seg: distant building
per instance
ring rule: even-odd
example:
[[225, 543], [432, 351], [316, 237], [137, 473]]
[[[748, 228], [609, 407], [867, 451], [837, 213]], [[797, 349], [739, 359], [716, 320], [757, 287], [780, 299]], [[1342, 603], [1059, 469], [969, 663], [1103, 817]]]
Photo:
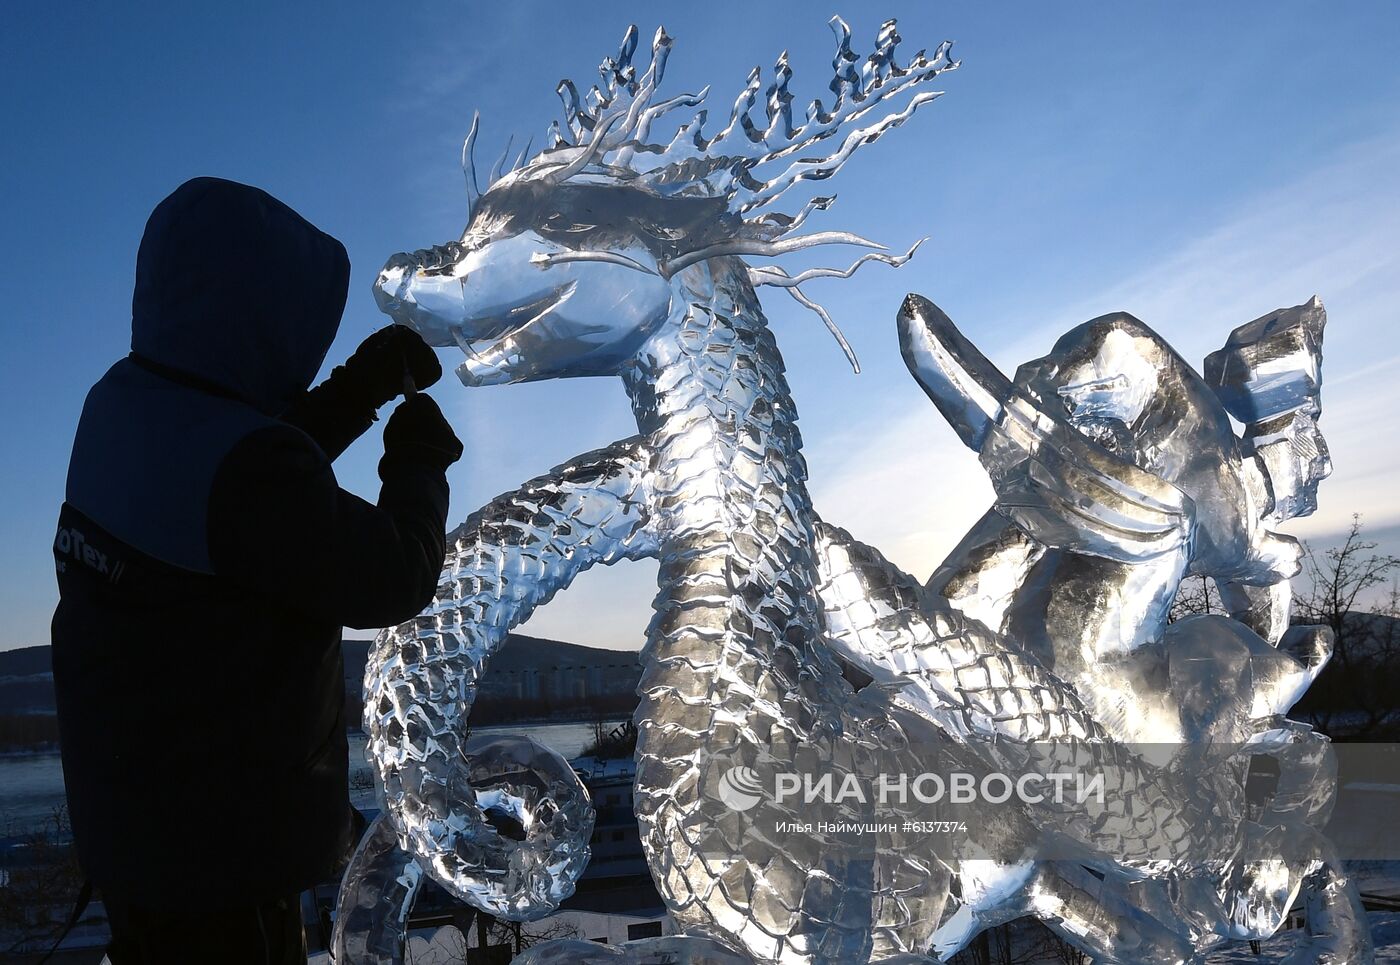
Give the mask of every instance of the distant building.
[[[493, 657], [476, 693], [474, 722], [487, 723], [565, 715], [581, 719], [594, 712], [613, 714], [631, 712], [642, 670], [638, 653], [583, 646], [512, 633], [503, 647]], [[348, 720], [360, 719], [360, 699], [369, 641], [345, 640], [344, 648]]]
[[626, 652], [613, 653], [605, 651], [609, 655], [605, 663], [594, 662], [574, 664], [539, 665], [516, 669], [501, 669], [493, 664], [481, 682], [478, 700], [520, 700], [552, 705], [577, 703], [610, 698], [633, 698], [640, 675], [640, 665], [634, 654]]

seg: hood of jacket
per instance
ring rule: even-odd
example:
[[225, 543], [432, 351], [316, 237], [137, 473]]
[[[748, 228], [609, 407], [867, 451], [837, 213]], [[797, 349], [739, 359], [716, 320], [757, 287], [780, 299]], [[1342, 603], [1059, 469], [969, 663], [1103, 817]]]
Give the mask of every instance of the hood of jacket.
[[282, 414], [313, 381], [336, 334], [347, 296], [349, 263], [344, 246], [263, 190], [226, 180], [204, 177], [185, 182], [155, 208], [147, 223], [138, 254], [132, 312], [132, 350], [135, 355], [220, 388], [270, 416]]

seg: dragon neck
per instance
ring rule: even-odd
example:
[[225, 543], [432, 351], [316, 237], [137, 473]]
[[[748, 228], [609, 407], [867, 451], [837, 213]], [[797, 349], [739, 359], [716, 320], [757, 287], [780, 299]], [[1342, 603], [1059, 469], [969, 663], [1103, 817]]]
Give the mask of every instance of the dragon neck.
[[[820, 638], [816, 536], [793, 400], [783, 374], [783, 363], [740, 261], [714, 259], [690, 269], [676, 313], [640, 352], [625, 379], [639, 427], [650, 436], [651, 459], [644, 486], [660, 562], [659, 586], [638, 689], [635, 810], [652, 874], [682, 930], [728, 936], [766, 961], [864, 962], [873, 948], [907, 951], [907, 939], [870, 903], [870, 873], [908, 894], [932, 894], [929, 930], [946, 902], [947, 879], [920, 862], [913, 877], [888, 863], [868, 845], [834, 844], [816, 863], [773, 856], [762, 888], [734, 880], [728, 870], [746, 868], [705, 850], [737, 824], [721, 788], [733, 768], [808, 754], [820, 761], [854, 760], [876, 744], [869, 710], [857, 701]], [[815, 918], [806, 907], [809, 872], [830, 875], [833, 908], [866, 909], [879, 918], [881, 935]], [[779, 942], [741, 924], [760, 904], [778, 921]], [[812, 816], [770, 800], [760, 805], [764, 821]], [[874, 762], [861, 756], [861, 767], [873, 773]]]
[[[819, 627], [812, 515], [795, 406], [783, 373], [783, 362], [742, 263], [733, 258], [712, 260], [688, 270], [678, 287], [677, 307], [671, 321], [645, 345], [624, 377], [640, 430], [650, 435], [654, 454], [650, 472], [652, 521], [661, 548], [660, 592], [647, 643], [649, 662], [684, 660], [688, 666], [763, 665], [795, 679], [797, 667], [812, 658], [801, 654]], [[696, 688], [713, 695], [703, 673], [686, 675]]]

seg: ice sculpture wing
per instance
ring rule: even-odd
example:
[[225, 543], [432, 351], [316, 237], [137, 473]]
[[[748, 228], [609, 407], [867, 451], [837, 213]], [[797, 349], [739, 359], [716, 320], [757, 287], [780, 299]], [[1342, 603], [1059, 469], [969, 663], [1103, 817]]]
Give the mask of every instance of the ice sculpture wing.
[[1173, 485], [1086, 439], [1065, 420], [1021, 391], [982, 354], [935, 304], [913, 293], [906, 298], [898, 317], [901, 351], [912, 374], [968, 447], [976, 450], [997, 491], [997, 508], [1043, 544], [1126, 562], [1149, 559], [1180, 548], [1191, 537], [1192, 500]]

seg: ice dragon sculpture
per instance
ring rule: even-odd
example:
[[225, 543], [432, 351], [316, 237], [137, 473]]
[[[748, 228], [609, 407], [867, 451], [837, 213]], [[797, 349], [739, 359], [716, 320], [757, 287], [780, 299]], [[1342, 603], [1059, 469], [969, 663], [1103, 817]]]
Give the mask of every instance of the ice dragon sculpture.
[[[801, 287], [817, 277], [845, 277], [870, 260], [898, 266], [908, 259], [846, 232], [797, 233], [832, 198], [815, 197], [793, 216], [766, 210], [796, 184], [831, 178], [849, 158], [940, 95], [925, 85], [954, 66], [947, 43], [900, 66], [894, 22], [882, 26], [874, 53], [860, 59], [839, 19], [831, 107], [816, 101], [795, 124], [785, 54], [763, 96], [764, 120], [751, 118], [762, 84], [755, 69], [719, 132], [706, 136], [703, 108], [664, 142], [652, 133], [668, 112], [701, 108], [706, 93], [657, 98], [672, 40], [658, 31], [646, 72], [634, 69], [635, 28], [586, 97], [564, 81], [565, 123], [538, 154], [503, 155], [481, 191], [472, 159], [476, 122], [463, 149], [471, 212], [461, 241], [390, 258], [375, 286], [381, 308], [437, 345], [459, 347], [466, 356], [457, 373], [468, 386], [590, 375], [621, 377], [640, 434], [577, 458], [485, 506], [453, 534], [436, 602], [414, 621], [380, 634], [367, 666], [365, 720], [386, 813], [362, 843], [343, 886], [336, 942], [339, 962], [397, 961], [400, 925], [424, 872], [476, 906], [521, 921], [549, 914], [568, 893], [588, 854], [587, 796], [545, 749], [465, 747], [462, 737], [479, 678], [508, 631], [589, 567], [648, 556], [662, 563], [638, 707], [637, 814], [653, 878], [698, 961], [717, 944], [761, 962], [914, 961], [953, 953], [986, 926], [1031, 913], [1100, 961], [1185, 961], [1211, 942], [1273, 929], [1304, 878], [1324, 866], [1319, 845], [1276, 867], [1254, 857], [1259, 835], [1310, 835], [1330, 795], [1306, 779], [1287, 802], [1247, 808], [1242, 741], [1286, 710], [1311, 670], [1284, 654], [1249, 681], [1248, 699], [1205, 706], [1193, 720], [1236, 741], [1204, 746], [1207, 761], [1147, 760], [1123, 741], [1140, 736], [1080, 694], [1044, 653], [988, 628], [990, 610], [969, 617], [812, 510], [795, 411], [755, 289], [777, 286], [818, 314], [853, 360], [833, 321]], [[971, 352], [946, 365], [955, 330], [906, 311], [905, 355], [921, 344], [939, 364], [910, 366], [925, 385], [951, 375], [983, 407], [981, 437], [1000, 440], [999, 489], [1043, 510], [1010, 515], [1043, 548], [1102, 554], [1131, 570], [1196, 544], [1191, 497], [1109, 445], [1097, 422], [1067, 419], [1025, 393], [988, 394], [990, 374]], [[841, 783], [880, 774], [1046, 770], [1072, 761], [1112, 776], [1108, 801], [1001, 806], [956, 853], [920, 827], [941, 812], [917, 801], [787, 801], [765, 796], [740, 813], [723, 802], [723, 775], [731, 768], [820, 768]], [[877, 248], [846, 268], [789, 272], [748, 263], [828, 243]], [[1077, 485], [1114, 495], [1107, 513], [1082, 500], [1068, 527], [1046, 510]], [[1053, 436], [1061, 477], [1014, 471], [1016, 449], [1040, 455]], [[794, 838], [775, 831], [785, 822], [826, 823], [855, 831]], [[1340, 931], [1344, 961], [1364, 954], [1364, 926]], [[1345, 882], [1331, 877], [1332, 908], [1350, 912]], [[1006, 430], [1013, 410], [1042, 435]], [[964, 585], [989, 567], [956, 566]], [[582, 962], [580, 951], [536, 951]], [[1310, 744], [1306, 765], [1325, 769]]]

